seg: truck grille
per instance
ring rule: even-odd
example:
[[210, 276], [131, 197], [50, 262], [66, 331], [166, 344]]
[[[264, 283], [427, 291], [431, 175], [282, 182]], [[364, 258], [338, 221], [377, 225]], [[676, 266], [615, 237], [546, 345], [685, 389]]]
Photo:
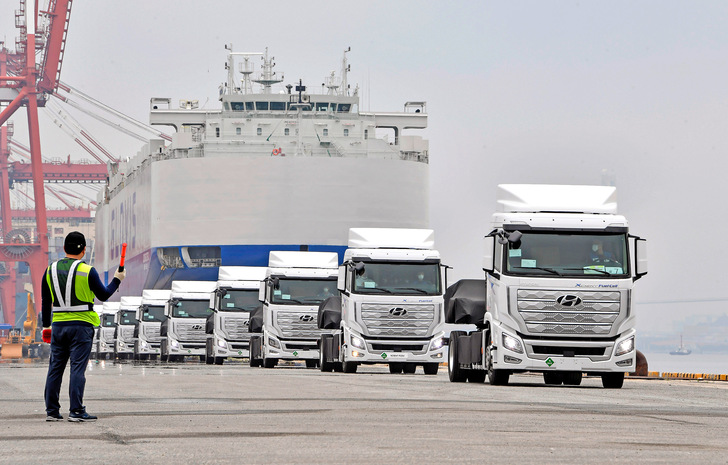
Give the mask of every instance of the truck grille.
[[151, 325], [143, 325], [143, 333], [148, 341], [157, 341], [161, 340], [160, 333], [160, 324], [155, 324]]
[[248, 324], [249, 320], [249, 316], [239, 317], [234, 317], [226, 316], [222, 317], [223, 325], [223, 331], [227, 334], [229, 339], [234, 340], [249, 340], [250, 336]]
[[362, 322], [370, 336], [398, 337], [417, 337], [428, 336], [435, 319], [435, 306], [431, 304], [362, 304], [361, 311]]
[[517, 309], [528, 330], [532, 334], [563, 335], [607, 335], [611, 332], [613, 324], [619, 316], [621, 305], [621, 292], [615, 291], [530, 290], [521, 288], [517, 293]]
[[285, 338], [318, 338], [322, 334], [322, 330], [318, 329], [317, 322], [317, 314], [314, 312], [295, 312], [297, 311], [289, 312], [278, 311], [276, 315], [276, 322], [281, 332], [281, 336]]
[[178, 335], [180, 341], [206, 341], [205, 324], [203, 323], [175, 323], [175, 331]]
[[126, 341], [130, 341], [133, 339], [134, 331], [134, 327], [128, 326], [119, 326], [119, 332], [118, 334], [121, 340]]
[[112, 343], [114, 340], [114, 329], [112, 328], [104, 328], [101, 330], [100, 339], [107, 343]]

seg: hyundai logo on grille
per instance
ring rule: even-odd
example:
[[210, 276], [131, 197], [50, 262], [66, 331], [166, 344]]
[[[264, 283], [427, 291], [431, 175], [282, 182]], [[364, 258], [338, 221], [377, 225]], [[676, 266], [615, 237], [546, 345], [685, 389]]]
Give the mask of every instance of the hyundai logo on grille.
[[407, 310], [403, 308], [399, 307], [396, 307], [389, 310], [389, 313], [394, 316], [403, 316], [407, 314]]
[[313, 316], [311, 315], [303, 315], [299, 317], [300, 321], [307, 322], [309, 322], [313, 320]]
[[582, 299], [575, 295], [568, 294], [560, 296], [556, 300], [556, 302], [563, 307], [576, 307], [582, 303]]
[[193, 330], [201, 330], [203, 329], [203, 325], [199, 324], [195, 324], [191, 326], [192, 331]]

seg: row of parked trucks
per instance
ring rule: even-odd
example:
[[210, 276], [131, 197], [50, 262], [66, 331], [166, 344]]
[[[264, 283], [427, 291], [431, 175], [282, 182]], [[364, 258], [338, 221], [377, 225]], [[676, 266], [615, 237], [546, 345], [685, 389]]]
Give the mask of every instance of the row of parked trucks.
[[170, 290], [145, 290], [141, 297], [123, 297], [119, 302], [100, 305], [101, 323], [94, 346], [95, 356], [180, 361], [189, 356], [198, 356], [209, 364], [221, 364], [228, 358], [248, 358], [251, 367], [274, 368], [280, 361], [303, 360], [308, 368], [353, 373], [363, 364], [387, 364], [391, 373], [414, 373], [418, 365], [431, 376], [447, 361], [449, 381], [507, 384], [511, 373], [541, 372], [547, 384], [579, 385], [584, 374], [600, 375], [605, 388], [620, 388], [626, 372], [634, 372], [636, 361], [633, 283], [647, 272], [645, 240], [629, 233], [627, 220], [616, 212], [616, 189], [603, 186], [499, 185], [497, 211], [493, 216], [493, 229], [485, 238], [483, 264], [484, 280], [461, 280], [447, 288], [447, 269], [435, 247], [432, 230], [352, 228], [342, 263], [336, 253], [299, 251], [270, 252], [268, 267], [220, 267], [218, 282], [174, 281]]

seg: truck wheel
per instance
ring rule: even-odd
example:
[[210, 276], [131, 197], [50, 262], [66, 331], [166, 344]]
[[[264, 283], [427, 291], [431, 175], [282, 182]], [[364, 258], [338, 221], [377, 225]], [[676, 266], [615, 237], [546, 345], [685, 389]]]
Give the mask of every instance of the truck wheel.
[[509, 380], [510, 373], [508, 371], [499, 369], [494, 369], [493, 367], [491, 349], [492, 345], [488, 345], [486, 349], [486, 363], [487, 375], [489, 380], [489, 384], [494, 385], [507, 385]]
[[401, 363], [390, 363], [389, 366], [389, 370], [390, 374], [401, 374], [403, 370], [403, 364]]
[[563, 382], [563, 378], [562, 373], [558, 372], [544, 372], [543, 375], [545, 384], [550, 385], [561, 385]]
[[266, 368], [273, 368], [277, 365], [278, 361], [278, 359], [270, 358], [264, 358], [263, 361], [263, 367]]
[[333, 371], [339, 373], [343, 372], [343, 364], [340, 362], [334, 362], [333, 367]]
[[623, 387], [624, 379], [624, 375], [623, 371], [618, 373], [606, 373], [601, 375], [603, 387], [609, 389], [619, 389]]
[[472, 369], [467, 371], [467, 376], [468, 382], [473, 383], [484, 383], [487, 373], [483, 370], [476, 370]]
[[437, 363], [427, 363], [423, 364], [423, 370], [426, 375], [437, 375], [439, 368], [439, 364]]
[[318, 367], [318, 360], [308, 359], [305, 361], [306, 368], [310, 369], [314, 369]]
[[348, 362], [346, 361], [342, 363], [342, 369], [344, 373], [356, 373], [358, 364], [355, 362]]
[[458, 337], [464, 332], [460, 331], [452, 331], [450, 334], [448, 356], [448, 374], [450, 382], [466, 382], [466, 372], [459, 366], [458, 359]]
[[404, 374], [414, 374], [416, 371], [416, 364], [412, 363], [404, 363], [403, 366], [402, 370]]
[[214, 364], [217, 365], [223, 365], [224, 361], [224, 357], [214, 357]]
[[208, 356], [205, 357], [205, 362], [208, 366], [209, 365], [213, 364], [214, 360], [214, 357], [212, 357], [208, 355]]
[[326, 349], [327, 343], [326, 345], [326, 340], [323, 336], [319, 343], [319, 366], [321, 372], [329, 372], [333, 371], [333, 362], [327, 362], [326, 360], [328, 357], [328, 352]]
[[579, 371], [571, 371], [563, 374], [563, 381], [564, 385], [579, 386], [582, 381], [582, 373]]
[[160, 346], [160, 361], [163, 362], [168, 362], [168, 355], [166, 350], [167, 342], [166, 340], [162, 340]]

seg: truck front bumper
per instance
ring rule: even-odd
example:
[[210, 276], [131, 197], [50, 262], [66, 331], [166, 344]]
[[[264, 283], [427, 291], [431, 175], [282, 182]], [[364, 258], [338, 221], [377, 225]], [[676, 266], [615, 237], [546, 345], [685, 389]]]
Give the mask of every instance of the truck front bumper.
[[178, 355], [185, 356], [189, 355], [194, 356], [206, 356], [206, 342], [188, 342], [178, 341], [169, 337], [167, 345], [168, 355]]
[[446, 360], [444, 353], [444, 332], [437, 333], [432, 338], [416, 340], [407, 339], [397, 340], [371, 340], [350, 331], [345, 331], [345, 339], [344, 343], [347, 360], [362, 363], [414, 363], [418, 364], [429, 363], [439, 363]]
[[315, 360], [319, 360], [319, 353], [317, 340], [303, 339], [289, 340], [291, 339], [280, 339], [273, 335], [265, 333], [262, 353], [264, 358], [273, 358], [283, 360], [307, 360], [311, 359]]
[[[495, 325], [493, 335], [494, 344], [497, 348], [493, 353], [493, 365], [495, 369], [542, 372], [555, 371], [579, 371], [585, 373], [634, 372], [636, 365], [636, 351], [634, 343], [635, 329], [630, 330], [622, 334], [615, 341], [576, 341], [572, 339], [565, 341], [553, 341], [531, 340], [522, 338], [515, 333]], [[504, 339], [504, 333], [510, 342], [512, 337], [520, 343], [520, 351], [512, 350], [513, 344], [508, 347]], [[632, 349], [620, 354], [620, 349], [626, 345]]]
[[133, 354], [134, 352], [134, 342], [127, 342], [119, 340], [116, 341], [115, 352], [118, 354]]
[[104, 341], [99, 341], [98, 348], [98, 353], [101, 354], [114, 353], [115, 343], [108, 343]]
[[226, 358], [230, 357], [235, 358], [245, 358], [249, 357], [249, 341], [229, 341], [214, 334], [212, 342], [212, 352], [214, 357], [221, 357]]
[[160, 342], [150, 342], [142, 339], [141, 338], [135, 346], [135, 353], [139, 355], [160, 355]]

